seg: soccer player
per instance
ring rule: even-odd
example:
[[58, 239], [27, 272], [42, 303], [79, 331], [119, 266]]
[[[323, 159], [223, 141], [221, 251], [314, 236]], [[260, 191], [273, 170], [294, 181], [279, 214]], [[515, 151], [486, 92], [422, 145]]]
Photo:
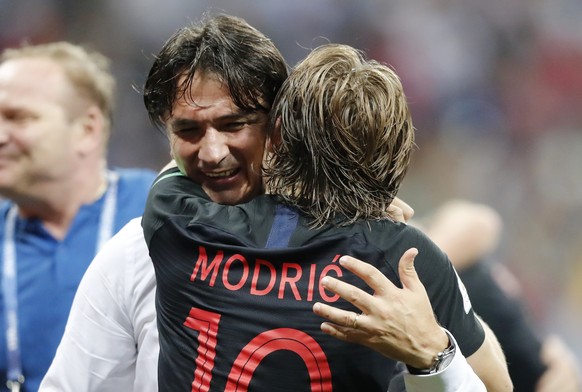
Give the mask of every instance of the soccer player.
[[[258, 390], [385, 391], [396, 360], [406, 363], [410, 373], [429, 375], [445, 368], [457, 347], [466, 355], [478, 357], [481, 368], [476, 371], [491, 390], [512, 390], [503, 357], [493, 349], [462, 290], [457, 275], [445, 255], [421, 232], [390, 219], [386, 212], [407, 169], [414, 138], [410, 115], [398, 77], [387, 67], [366, 59], [350, 47], [331, 45], [313, 51], [287, 79], [273, 106], [269, 129], [281, 129], [266, 140], [274, 152], [267, 165], [267, 183], [272, 194], [260, 196], [236, 207], [212, 203], [212, 194], [197, 176], [186, 149], [217, 137], [229, 138], [231, 133], [249, 135], [267, 119], [258, 112], [242, 108], [229, 98], [229, 87], [215, 72], [192, 72], [181, 76], [178, 85], [184, 86], [170, 116], [180, 119], [194, 113], [197, 121], [170, 120], [172, 147], [179, 169], [164, 173], [152, 188], [143, 221], [144, 231], [156, 272], [158, 328], [160, 333], [159, 386], [164, 391], [190, 390], [193, 385], [209, 390]], [[350, 316], [335, 320], [334, 329], [348, 328], [365, 333], [364, 323], [370, 323], [373, 315], [335, 294], [339, 290], [335, 277], [364, 289], [377, 286], [341, 255], [350, 255], [366, 261], [389, 279], [403, 304], [393, 303], [394, 314], [386, 315], [387, 334], [365, 345], [348, 344], [326, 333], [331, 331], [311, 309], [324, 313], [321, 309], [337, 307]], [[205, 175], [215, 179], [214, 186], [225, 185], [238, 168], [230, 163], [218, 161]], [[410, 247], [417, 248], [416, 273], [410, 273], [416, 251]], [[396, 260], [407, 250], [402, 262]]]

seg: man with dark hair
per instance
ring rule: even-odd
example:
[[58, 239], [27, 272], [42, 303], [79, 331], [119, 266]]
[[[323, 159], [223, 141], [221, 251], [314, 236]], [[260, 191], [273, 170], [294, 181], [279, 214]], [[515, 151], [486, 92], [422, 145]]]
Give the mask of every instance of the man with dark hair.
[[[234, 204], [248, 201], [264, 192], [261, 168], [268, 132], [268, 114], [276, 94], [287, 77], [287, 67], [283, 58], [269, 39], [239, 18], [219, 14], [199, 24], [181, 29], [167, 41], [154, 62], [144, 92], [146, 107], [153, 122], [167, 131], [173, 155], [184, 173], [197, 182], [211, 199], [222, 204]], [[41, 391], [95, 391], [122, 390], [157, 391], [158, 340], [154, 304], [156, 284], [152, 265], [139, 220], [133, 220], [103, 248], [86, 273], [77, 293], [65, 334], [54, 361], [41, 386]], [[416, 346], [392, 340], [401, 352], [410, 357], [415, 357]], [[454, 391], [442, 379], [435, 382], [442, 387], [433, 390]], [[443, 372], [429, 376], [413, 376], [423, 380], [443, 378]], [[422, 344], [433, 339], [424, 335], [414, 337], [413, 341]], [[461, 378], [472, 374], [461, 369]], [[432, 316], [431, 309], [425, 309], [427, 315]], [[410, 311], [416, 309], [412, 303]]]
[[[153, 123], [165, 129], [170, 137], [172, 152], [180, 166], [217, 203], [231, 204], [247, 201], [263, 192], [261, 168], [267, 132], [268, 112], [276, 94], [288, 75], [287, 63], [270, 40], [243, 20], [232, 16], [219, 15], [208, 18], [199, 24], [181, 28], [167, 41], [156, 57], [148, 76], [144, 90], [144, 103]], [[154, 304], [156, 281], [139, 220], [134, 220], [108, 242], [92, 263], [80, 284], [64, 335], [53, 362], [41, 386], [40, 391], [158, 391], [157, 374], [158, 343]], [[218, 96], [213, 89], [202, 90], [194, 96], [190, 87], [197, 75], [222, 76], [211, 80], [226, 88], [227, 94]], [[190, 105], [194, 100], [201, 105]]]
[[[180, 92], [171, 112], [165, 112], [173, 153], [179, 168], [163, 173], [153, 186], [143, 220], [144, 233], [156, 271], [158, 328], [160, 333], [159, 384], [162, 391], [190, 390], [193, 384], [206, 390], [346, 390], [386, 391], [396, 361], [405, 362], [411, 373], [427, 375], [440, 371], [452, 359], [456, 344], [448, 329], [457, 340], [462, 352], [476, 357], [475, 370], [491, 390], [510, 390], [511, 385], [501, 351], [486, 336], [447, 257], [422, 233], [390, 218], [387, 212], [406, 171], [414, 143], [413, 127], [401, 84], [393, 71], [346, 46], [330, 45], [315, 50], [296, 67], [279, 92], [271, 110], [270, 126], [262, 127], [273, 154], [266, 160], [266, 175], [269, 193], [234, 207], [215, 204], [206, 184], [199, 179], [200, 157], [208, 140], [256, 132], [266, 119], [254, 114], [227, 126], [212, 119], [239, 113], [222, 74], [198, 70], [179, 78]], [[351, 268], [342, 254], [361, 258], [387, 276], [406, 306], [393, 308], [382, 322], [389, 333], [353, 346], [335, 338], [334, 330], [365, 334], [378, 315], [350, 297], [346, 302], [334, 276], [357, 286], [361, 292], [375, 285], [360, 268]], [[212, 173], [229, 175], [237, 171], [231, 160], [216, 154]], [[418, 248], [416, 273], [410, 274], [415, 253], [410, 247]], [[335, 323], [323, 323], [311, 309]], [[175, 121], [189, 115], [190, 121]], [[405, 252], [402, 263], [395, 262]]]

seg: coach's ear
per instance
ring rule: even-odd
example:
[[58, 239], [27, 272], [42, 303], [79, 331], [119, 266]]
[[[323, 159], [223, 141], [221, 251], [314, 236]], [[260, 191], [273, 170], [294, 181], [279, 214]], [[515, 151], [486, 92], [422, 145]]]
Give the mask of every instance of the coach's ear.
[[275, 146], [279, 145], [281, 141], [281, 120], [279, 116], [275, 121], [275, 123], [273, 129], [272, 129], [270, 134], [267, 139], [266, 151], [269, 153], [272, 153]]

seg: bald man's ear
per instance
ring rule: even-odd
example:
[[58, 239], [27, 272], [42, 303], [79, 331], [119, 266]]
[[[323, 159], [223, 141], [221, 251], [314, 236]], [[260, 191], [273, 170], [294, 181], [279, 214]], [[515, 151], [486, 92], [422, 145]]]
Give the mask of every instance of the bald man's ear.
[[75, 121], [78, 142], [77, 147], [82, 155], [92, 154], [97, 151], [102, 154], [105, 148], [106, 141], [105, 126], [106, 120], [101, 110], [96, 105], [91, 105], [83, 111]]

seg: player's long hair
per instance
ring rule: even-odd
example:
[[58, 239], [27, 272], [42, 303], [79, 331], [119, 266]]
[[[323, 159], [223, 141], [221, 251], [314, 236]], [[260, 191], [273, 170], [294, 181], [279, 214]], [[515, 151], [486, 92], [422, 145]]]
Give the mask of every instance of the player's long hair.
[[350, 224], [360, 219], [385, 219], [388, 207], [395, 196], [408, 167], [414, 144], [414, 127], [400, 80], [392, 69], [375, 61], [366, 59], [362, 53], [349, 46], [329, 44], [316, 49], [292, 71], [275, 100], [271, 113], [271, 129], [280, 124], [280, 134], [271, 135], [274, 140], [280, 137], [265, 167], [269, 192], [281, 194], [284, 201], [298, 207], [311, 218], [313, 227], [320, 227], [334, 219], [335, 223]]
[[[208, 16], [198, 25], [187, 26], [178, 30], [165, 44], [155, 59], [145, 84], [143, 93], [145, 105], [151, 121], [160, 128], [164, 127], [165, 120], [171, 115], [174, 104], [182, 94], [188, 94], [195, 72], [213, 73], [228, 86], [234, 103], [243, 110], [268, 112], [279, 89], [288, 75], [288, 68], [281, 53], [269, 39], [242, 19], [227, 15], [218, 15], [213, 17]], [[185, 82], [177, 85], [183, 76]], [[185, 97], [193, 102], [195, 97]]]

